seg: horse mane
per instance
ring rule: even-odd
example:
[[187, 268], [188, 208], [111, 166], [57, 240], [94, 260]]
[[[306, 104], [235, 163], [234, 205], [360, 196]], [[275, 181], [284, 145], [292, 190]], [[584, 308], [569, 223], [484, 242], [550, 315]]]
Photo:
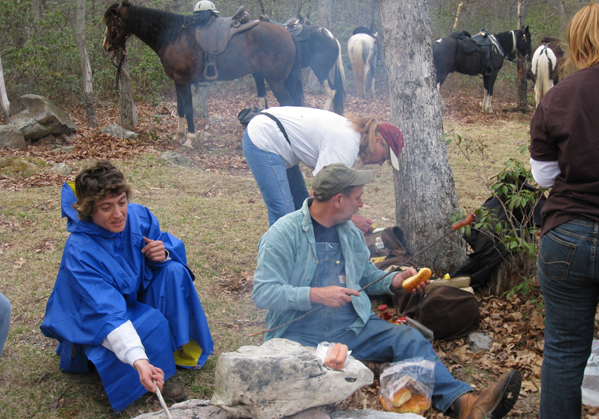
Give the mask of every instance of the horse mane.
[[[141, 39], [156, 41], [158, 45], [163, 46], [175, 40], [179, 35], [184, 26], [185, 16], [183, 15], [156, 9], [124, 3], [123, 6], [128, 8], [127, 29]], [[119, 6], [119, 3], [116, 3], [108, 9], [104, 16], [105, 23], [110, 16], [110, 10]]]
[[[500, 44], [504, 51], [503, 51], [506, 56], [510, 55], [515, 46], [511, 31], [507, 31], [492, 35], [496, 38], [498, 43]], [[516, 33], [516, 37], [518, 36], [517, 31], [513, 31]]]

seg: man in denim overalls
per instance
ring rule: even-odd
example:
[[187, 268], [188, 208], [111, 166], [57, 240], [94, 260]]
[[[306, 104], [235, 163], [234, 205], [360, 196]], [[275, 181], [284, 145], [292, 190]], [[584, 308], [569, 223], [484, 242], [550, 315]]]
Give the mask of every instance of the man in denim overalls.
[[[265, 339], [286, 338], [307, 346], [315, 347], [322, 341], [339, 342], [347, 345], [354, 358], [364, 361], [381, 362], [396, 362], [420, 356], [435, 363], [435, 383], [432, 399], [433, 406], [443, 412], [451, 408], [460, 419], [501, 418], [511, 410], [519, 395], [521, 377], [519, 371], [510, 371], [502, 375], [495, 386], [485, 391], [478, 397], [471, 394], [472, 389], [468, 384], [455, 380], [445, 366], [439, 361], [431, 345], [418, 330], [405, 325], [393, 325], [379, 318], [371, 310], [371, 304], [367, 293], [373, 295], [392, 294], [391, 289], [399, 288], [405, 279], [417, 273], [413, 268], [383, 279], [361, 292], [356, 291], [385, 274], [373, 264], [362, 233], [350, 220], [362, 205], [363, 186], [373, 178], [372, 171], [355, 170], [343, 164], [337, 163], [325, 167], [315, 177], [313, 183], [313, 197], [306, 199], [302, 208], [279, 219], [260, 240], [257, 267], [254, 277], [253, 300], [258, 307], [268, 309], [266, 324], [269, 330], [285, 324], [318, 306], [325, 306], [306, 317], [265, 334]], [[425, 284], [412, 291], [422, 293], [426, 288]]]

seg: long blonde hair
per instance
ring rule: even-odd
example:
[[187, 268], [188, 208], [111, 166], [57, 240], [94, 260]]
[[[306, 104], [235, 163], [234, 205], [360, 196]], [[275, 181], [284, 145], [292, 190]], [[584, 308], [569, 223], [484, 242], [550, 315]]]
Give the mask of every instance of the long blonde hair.
[[568, 25], [566, 32], [566, 37], [569, 48], [565, 55], [561, 68], [562, 75], [567, 75], [572, 73], [579, 69], [583, 69], [595, 65], [599, 63], [599, 4], [592, 2], [579, 10], [572, 19]]
[[[368, 164], [376, 152], [376, 143], [377, 129], [380, 124], [376, 117], [370, 116], [365, 116], [361, 117], [353, 114], [345, 115], [350, 122], [351, 122], [354, 128], [360, 135], [360, 142], [358, 155], [363, 163]], [[388, 147], [387, 143], [383, 141], [382, 144], [387, 147]]]

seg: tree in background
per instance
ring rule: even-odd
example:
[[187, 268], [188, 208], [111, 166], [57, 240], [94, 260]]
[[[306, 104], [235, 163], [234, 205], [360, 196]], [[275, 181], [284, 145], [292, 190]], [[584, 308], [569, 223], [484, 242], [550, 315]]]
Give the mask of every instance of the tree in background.
[[0, 108], [2, 112], [4, 119], [5, 123], [8, 123], [9, 117], [10, 116], [9, 111], [9, 101], [6, 93], [6, 89], [4, 79], [4, 74], [2, 66], [2, 60], [0, 55]]
[[379, 6], [384, 36], [390, 96], [391, 122], [402, 129], [407, 144], [400, 158], [400, 171], [394, 171], [396, 202], [396, 221], [405, 233], [409, 253], [414, 254], [438, 240], [436, 244], [421, 254], [419, 259], [425, 265], [438, 272], [449, 272], [463, 261], [466, 254], [465, 247], [459, 235], [451, 230], [450, 218], [458, 207], [458, 202], [444, 139], [440, 105], [432, 56], [432, 34], [429, 17], [428, 3], [420, 0], [375, 0]]
[[92, 84], [92, 72], [87, 51], [85, 37], [85, 25], [86, 21], [85, 17], [86, 5], [86, 0], [77, 0], [77, 7], [75, 23], [75, 38], [80, 52], [83, 78], [84, 103], [86, 114], [87, 123], [89, 127], [98, 127], [98, 122], [95, 110], [95, 101]]
[[[518, 102], [518, 106], [520, 110], [526, 110], [528, 106], [527, 91], [527, 83], [526, 70], [527, 62], [525, 57], [518, 52], [517, 61], [517, 80]], [[525, 0], [518, 0], [518, 16], [519, 28], [522, 29], [526, 27], [525, 21], [526, 15]], [[532, 60], [532, 57], [528, 58]]]

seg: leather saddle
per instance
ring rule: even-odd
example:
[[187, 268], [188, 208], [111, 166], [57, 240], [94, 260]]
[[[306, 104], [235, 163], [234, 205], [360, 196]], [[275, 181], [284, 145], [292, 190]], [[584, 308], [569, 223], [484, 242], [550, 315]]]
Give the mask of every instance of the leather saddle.
[[256, 20], [249, 21], [249, 14], [241, 5], [232, 17], [219, 17], [211, 19], [208, 23], [197, 29], [196, 34], [196, 40], [204, 52], [204, 64], [203, 77], [209, 81], [216, 80], [219, 76], [216, 64], [216, 55], [225, 51], [232, 37], [239, 33], [249, 30], [256, 26], [260, 22]]

